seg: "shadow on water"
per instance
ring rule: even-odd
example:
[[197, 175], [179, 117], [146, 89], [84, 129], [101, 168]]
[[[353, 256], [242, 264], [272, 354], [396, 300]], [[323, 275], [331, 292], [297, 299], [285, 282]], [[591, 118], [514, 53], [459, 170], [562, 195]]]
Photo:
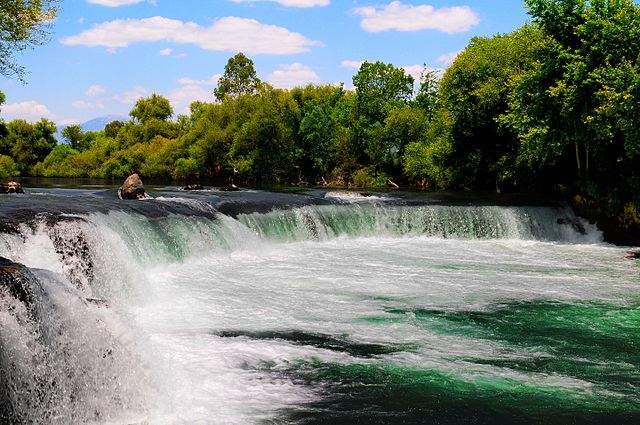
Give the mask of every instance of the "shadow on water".
[[[565, 303], [545, 301], [503, 303], [484, 311], [453, 311], [417, 308], [385, 308], [386, 315], [364, 318], [374, 325], [409, 323], [425, 330], [468, 339], [471, 346], [480, 339], [501, 343], [505, 349], [487, 358], [468, 356], [447, 359], [460, 367], [449, 371], [396, 364], [381, 356], [395, 351], [376, 348], [366, 362], [348, 364], [301, 359], [285, 371], [265, 364], [263, 370], [287, 378], [300, 385], [318, 389], [322, 395], [319, 401], [281, 411], [279, 417], [265, 423], [411, 424], [640, 424], [640, 309], [635, 306], [619, 306], [601, 303]], [[542, 377], [583, 382], [578, 386], [543, 383]], [[490, 372], [472, 373], [474, 366], [491, 367]], [[514, 378], [529, 375], [526, 380]]]
[[405, 344], [397, 344], [391, 345], [360, 343], [343, 338], [334, 337], [329, 335], [299, 331], [264, 331], [260, 332], [242, 331], [221, 331], [214, 334], [224, 338], [240, 338], [242, 337], [257, 340], [282, 340], [294, 345], [303, 346], [308, 346], [338, 352], [347, 353], [354, 357], [365, 358], [369, 358], [380, 355], [389, 354], [405, 351], [411, 351], [417, 349], [417, 345]]
[[[585, 303], [571, 304], [546, 301], [504, 303], [486, 311], [450, 311], [431, 309], [409, 309], [387, 308], [388, 318], [397, 320], [403, 318], [423, 328], [440, 333], [478, 339], [498, 341], [514, 347], [523, 348], [533, 353], [526, 359], [484, 359], [470, 358], [465, 360], [480, 364], [492, 365], [526, 372], [557, 373], [594, 383], [615, 391], [638, 394], [640, 390], [640, 306], [623, 306], [600, 303]], [[374, 317], [366, 320], [381, 320]]]
[[289, 372], [298, 384], [323, 388], [320, 401], [282, 411], [280, 417], [264, 423], [320, 424], [325, 423], [348, 424], [571, 424], [637, 424], [640, 419], [640, 406], [624, 399], [604, 399], [598, 396], [569, 390], [538, 386], [504, 378], [464, 380], [440, 371], [405, 367], [391, 364], [352, 364], [348, 365], [315, 361], [301, 363]]

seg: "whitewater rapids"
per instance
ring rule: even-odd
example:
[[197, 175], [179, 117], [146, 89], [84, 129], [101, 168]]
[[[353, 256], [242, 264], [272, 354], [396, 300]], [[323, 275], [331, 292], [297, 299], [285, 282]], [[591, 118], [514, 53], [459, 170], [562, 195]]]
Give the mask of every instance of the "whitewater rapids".
[[624, 259], [623, 249], [604, 244], [598, 230], [561, 207], [386, 205], [383, 199], [222, 214], [209, 201], [166, 194], [148, 202], [162, 208], [186, 208], [152, 216], [144, 211], [110, 209], [79, 212], [53, 220], [42, 214], [18, 226], [18, 231], [0, 234], [0, 256], [29, 267], [35, 295], [35, 310], [0, 289], [0, 366], [5, 383], [0, 398], [7, 423], [220, 424], [277, 423], [562, 423], [579, 420], [585, 423], [636, 423], [640, 418], [640, 276], [636, 263]]

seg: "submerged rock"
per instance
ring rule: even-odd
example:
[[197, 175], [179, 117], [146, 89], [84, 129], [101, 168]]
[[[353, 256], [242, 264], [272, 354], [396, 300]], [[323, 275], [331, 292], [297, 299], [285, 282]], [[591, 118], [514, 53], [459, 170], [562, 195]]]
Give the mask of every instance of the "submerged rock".
[[121, 199], [133, 200], [137, 200], [144, 199], [146, 196], [145, 188], [140, 177], [136, 172], [127, 178], [119, 190], [118, 194]]
[[193, 191], [204, 190], [204, 188], [202, 185], [196, 184], [192, 184], [194, 185], [187, 185], [184, 187], [183, 188], [184, 191]]
[[0, 290], [5, 289], [14, 297], [26, 304], [30, 306], [33, 302], [33, 295], [29, 287], [29, 282], [32, 278], [31, 274], [28, 269], [24, 265], [12, 262], [13, 261], [0, 257]]
[[13, 181], [8, 181], [10, 182], [0, 184], [0, 193], [5, 194], [23, 194], [24, 192], [22, 185], [20, 183]]

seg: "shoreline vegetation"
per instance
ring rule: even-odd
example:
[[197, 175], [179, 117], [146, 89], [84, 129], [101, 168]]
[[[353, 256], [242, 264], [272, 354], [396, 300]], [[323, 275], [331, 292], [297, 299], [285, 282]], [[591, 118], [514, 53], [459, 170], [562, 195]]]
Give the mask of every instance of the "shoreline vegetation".
[[[365, 62], [353, 79], [353, 91], [334, 85], [312, 85], [290, 89], [277, 89], [259, 80], [251, 59], [240, 53], [231, 58], [215, 91], [216, 103], [193, 102], [189, 114], [176, 116], [168, 99], [156, 94], [138, 101], [130, 113], [130, 121], [112, 121], [102, 131], [85, 132], [76, 124], [63, 129], [64, 141], [55, 140], [56, 124], [45, 119], [32, 124], [22, 120], [0, 122], [0, 180], [19, 176], [81, 178], [94, 178], [120, 182], [135, 171], [145, 179], [186, 183], [219, 182], [250, 186], [291, 185], [375, 189], [397, 185], [435, 191], [492, 191], [500, 193], [546, 193], [564, 197], [580, 215], [599, 225], [610, 242], [640, 246], [640, 7], [631, 0], [525, 0], [525, 6], [533, 21], [509, 34], [474, 38], [443, 74], [427, 70], [417, 82], [401, 68], [380, 62]], [[0, 92], [0, 105], [6, 100]]]

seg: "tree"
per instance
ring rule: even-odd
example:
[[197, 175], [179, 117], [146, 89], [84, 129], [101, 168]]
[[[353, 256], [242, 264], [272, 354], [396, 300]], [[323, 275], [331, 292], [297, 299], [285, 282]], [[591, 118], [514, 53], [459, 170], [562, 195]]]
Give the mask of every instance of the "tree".
[[401, 68], [397, 68], [390, 64], [365, 62], [353, 79], [353, 83], [356, 88], [356, 101], [357, 113], [373, 121], [383, 121], [388, 110], [394, 107], [401, 106], [410, 99], [413, 93], [414, 79]]
[[438, 105], [438, 95], [439, 81], [437, 72], [433, 70], [425, 68], [422, 74], [419, 88], [415, 100], [415, 104], [425, 111], [428, 117], [432, 117], [436, 110]]
[[162, 96], [154, 94], [147, 98], [139, 99], [130, 114], [131, 117], [135, 119], [140, 123], [144, 124], [152, 120], [167, 121], [173, 114], [173, 109], [168, 99]]
[[0, 155], [0, 179], [6, 179], [10, 177], [15, 177], [20, 175], [18, 168], [12, 158], [8, 156], [4, 155]]
[[9, 77], [17, 76], [22, 81], [24, 74], [24, 68], [14, 62], [14, 55], [29, 48], [42, 44], [46, 41], [48, 35], [47, 31], [50, 23], [55, 19], [57, 12], [55, 5], [56, 0], [1, 0], [0, 5], [0, 74]]
[[[509, 100], [509, 112], [502, 121], [516, 133], [522, 144], [520, 160], [537, 169], [556, 164], [566, 164], [563, 171], [566, 177], [571, 163], [566, 160], [573, 156], [573, 175], [586, 183], [596, 181], [601, 191], [608, 192], [608, 186], [620, 187], [620, 182], [630, 182], [638, 178], [637, 163], [640, 151], [640, 7], [631, 0], [593, 1], [526, 0], [526, 6], [535, 21], [553, 40], [538, 51], [539, 61], [519, 81]], [[626, 190], [633, 194], [633, 187]]]
[[54, 123], [43, 118], [42, 120], [34, 124], [29, 123], [23, 120], [15, 120], [8, 123], [8, 134], [6, 138], [6, 145], [10, 150], [11, 155], [23, 174], [27, 173], [39, 162], [45, 159], [57, 143], [54, 136], [56, 131], [56, 127]]
[[[536, 26], [526, 25], [511, 33], [486, 38], [480, 37], [473, 38], [467, 47], [447, 70], [440, 81], [438, 102], [446, 117], [447, 128], [441, 130], [448, 133], [437, 138], [452, 144], [451, 149], [442, 149], [451, 153], [448, 161], [455, 186], [468, 189], [489, 190], [520, 183], [516, 176], [504, 173], [514, 171], [518, 147], [517, 138], [509, 128], [501, 126], [496, 119], [508, 110], [508, 99], [514, 85], [537, 62], [539, 49], [550, 42], [547, 36]], [[521, 174], [526, 177], [527, 172]]]
[[253, 61], [242, 53], [239, 53], [228, 60], [223, 76], [219, 80], [217, 88], [213, 91], [215, 96], [218, 101], [222, 101], [228, 96], [232, 97], [250, 94], [255, 94], [261, 82], [257, 76]]
[[80, 125], [71, 125], [64, 128], [62, 132], [62, 136], [68, 141], [72, 149], [78, 149], [83, 139], [84, 135]]
[[104, 133], [106, 137], [112, 138], [116, 138], [120, 130], [124, 125], [125, 124], [121, 121], [116, 120], [107, 124], [104, 129]]

